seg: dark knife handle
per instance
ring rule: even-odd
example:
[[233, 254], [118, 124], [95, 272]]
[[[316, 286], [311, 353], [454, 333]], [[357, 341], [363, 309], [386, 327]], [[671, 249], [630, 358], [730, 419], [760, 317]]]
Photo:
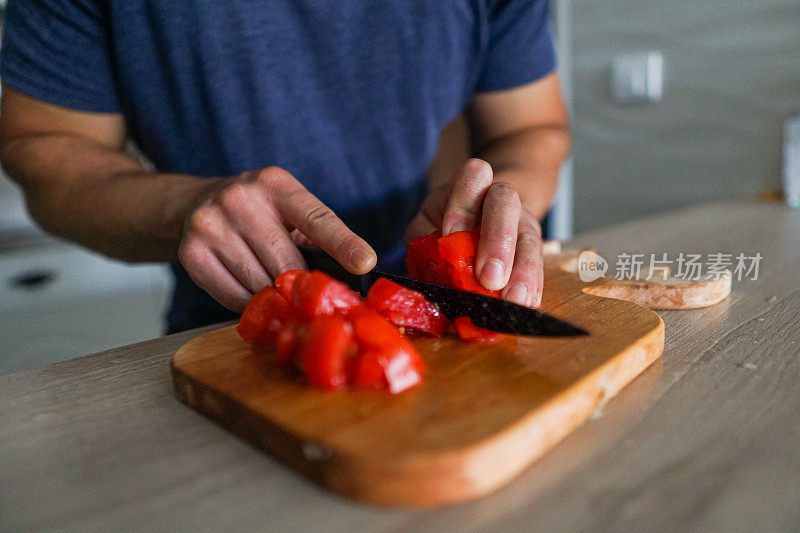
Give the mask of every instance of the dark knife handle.
[[362, 276], [355, 275], [349, 272], [327, 253], [319, 247], [309, 246], [298, 246], [298, 248], [306, 263], [308, 270], [318, 270], [324, 272], [332, 277], [345, 283], [353, 290], [360, 293], [363, 297], [371, 284], [369, 282], [371, 278], [369, 274]]

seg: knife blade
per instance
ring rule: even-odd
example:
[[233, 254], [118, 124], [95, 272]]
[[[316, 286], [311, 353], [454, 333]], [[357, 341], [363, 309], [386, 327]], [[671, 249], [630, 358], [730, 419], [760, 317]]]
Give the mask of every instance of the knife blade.
[[446, 317], [452, 320], [458, 317], [467, 316], [477, 326], [497, 332], [530, 336], [573, 336], [589, 334], [586, 330], [543, 312], [500, 299], [414, 279], [405, 276], [374, 270], [362, 276], [351, 274], [320, 248], [301, 246], [300, 250], [310, 270], [320, 270], [345, 283], [364, 297], [374, 282], [381, 277], [385, 278], [423, 294], [427, 299], [435, 303]]

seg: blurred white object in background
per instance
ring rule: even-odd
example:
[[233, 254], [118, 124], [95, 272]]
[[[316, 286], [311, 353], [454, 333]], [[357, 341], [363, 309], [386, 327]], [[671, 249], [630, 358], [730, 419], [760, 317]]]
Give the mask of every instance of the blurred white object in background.
[[658, 50], [638, 53], [622, 54], [614, 58], [611, 71], [612, 94], [617, 103], [642, 103], [657, 102], [661, 100], [663, 91], [663, 56]]
[[791, 207], [796, 209], [800, 209], [800, 115], [787, 120], [784, 125], [783, 174], [783, 194], [785, 203]]

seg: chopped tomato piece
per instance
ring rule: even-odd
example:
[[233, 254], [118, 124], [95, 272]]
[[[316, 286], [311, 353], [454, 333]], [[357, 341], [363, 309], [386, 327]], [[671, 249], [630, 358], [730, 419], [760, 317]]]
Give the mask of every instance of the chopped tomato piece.
[[303, 371], [310, 385], [328, 389], [338, 389], [346, 384], [345, 366], [352, 337], [352, 328], [345, 318], [339, 315], [322, 315], [314, 318], [310, 324], [307, 337], [300, 351], [300, 358]]
[[385, 317], [370, 309], [366, 309], [361, 311], [353, 320], [354, 337], [361, 346], [372, 348], [380, 348], [386, 346], [397, 344], [404, 340], [399, 331]]
[[287, 301], [291, 302], [293, 299], [293, 287], [296, 280], [299, 276], [303, 276], [307, 274], [305, 271], [299, 270], [287, 270], [280, 274], [274, 281], [274, 287]]
[[337, 311], [346, 311], [361, 303], [360, 296], [343, 283], [319, 271], [314, 271], [298, 276], [293, 283], [293, 302], [295, 310], [303, 317], [308, 318], [331, 314]]
[[244, 340], [251, 344], [265, 346], [273, 346], [277, 335], [287, 323], [291, 321], [292, 314], [289, 302], [272, 287], [266, 286], [252, 297], [244, 311], [236, 330]]
[[367, 305], [378, 311], [396, 325], [408, 327], [436, 336], [442, 336], [449, 326], [449, 320], [444, 316], [436, 305], [426, 299], [424, 295], [384, 278], [380, 278], [373, 284], [367, 296]]
[[474, 271], [474, 267], [480, 231], [476, 230], [455, 232], [443, 237], [438, 232], [416, 239], [410, 243], [408, 253], [406, 257], [406, 264], [409, 275], [416, 279], [444, 285], [472, 292], [498, 297], [500, 291], [494, 291], [484, 288], [477, 279]]
[[387, 382], [381, 360], [380, 350], [376, 349], [365, 349], [355, 360], [355, 368], [352, 380], [353, 384], [360, 388], [375, 389], [381, 389], [387, 387]]
[[454, 326], [459, 337], [463, 340], [469, 342], [474, 342], [489, 343], [494, 342], [502, 338], [502, 334], [489, 330], [475, 326], [469, 317], [459, 317], [454, 320]]
[[282, 366], [289, 366], [294, 362], [299, 352], [306, 331], [305, 327], [294, 321], [292, 321], [284, 326], [276, 335], [275, 348], [277, 362]]
[[422, 374], [426, 370], [426, 366], [411, 343], [406, 339], [402, 339], [406, 342], [382, 351], [379, 360], [383, 368], [390, 393], [396, 394], [420, 384], [422, 380]]

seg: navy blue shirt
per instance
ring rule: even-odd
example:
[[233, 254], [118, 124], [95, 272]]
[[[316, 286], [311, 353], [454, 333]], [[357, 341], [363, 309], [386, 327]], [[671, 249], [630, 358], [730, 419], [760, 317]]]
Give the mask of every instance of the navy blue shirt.
[[[506, 89], [535, 81], [554, 69], [554, 52], [547, 22], [547, 0], [63, 0], [9, 0], [5, 16], [0, 76], [5, 84], [36, 99], [76, 110], [123, 113], [132, 138], [160, 171], [205, 176], [226, 176], [271, 165], [284, 167], [377, 249], [382, 267], [397, 265], [404, 253], [400, 237], [425, 195], [425, 176], [443, 127], [464, 109], [473, 93]], [[171, 330], [180, 330], [232, 317], [194, 284], [180, 266], [174, 266], [177, 287], [168, 319]]]

